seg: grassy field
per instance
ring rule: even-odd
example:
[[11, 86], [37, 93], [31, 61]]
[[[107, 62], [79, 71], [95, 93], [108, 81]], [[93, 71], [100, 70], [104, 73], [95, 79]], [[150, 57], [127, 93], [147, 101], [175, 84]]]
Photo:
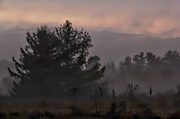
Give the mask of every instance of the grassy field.
[[134, 98], [132, 104], [131, 100], [125, 98], [119, 97], [113, 100], [110, 98], [101, 99], [97, 99], [96, 102], [94, 100], [90, 100], [78, 99], [76, 104], [72, 99], [65, 98], [63, 99], [41, 99], [21, 100], [23, 99], [15, 100], [10, 99], [2, 100], [0, 102], [0, 119], [85, 119], [140, 119], [180, 119], [180, 104], [179, 100], [180, 98], [176, 97], [177, 98], [166, 98], [159, 96], [154, 96], [151, 100], [151, 105], [149, 99], [146, 99], [139, 97]]

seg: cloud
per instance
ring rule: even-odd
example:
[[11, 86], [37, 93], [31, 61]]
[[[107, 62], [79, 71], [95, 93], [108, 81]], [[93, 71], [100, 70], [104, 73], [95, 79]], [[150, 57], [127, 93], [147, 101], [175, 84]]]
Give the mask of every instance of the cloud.
[[[25, 25], [38, 24], [45, 23], [53, 25], [58, 25], [62, 23], [67, 19], [71, 21], [75, 26], [80, 27], [92, 29], [110, 29], [119, 32], [131, 33], [142, 34], [157, 36], [163, 36], [165, 31], [170, 31], [173, 29], [177, 29], [179, 32], [179, 28], [176, 27], [180, 25], [179, 16], [180, 11], [179, 8], [180, 0], [174, 0], [170, 2], [168, 0], [153, 0], [149, 1], [139, 0], [138, 2], [133, 0], [116, 0], [110, 1], [106, 0], [100, 1], [94, 0], [90, 1], [86, 0], [85, 1], [79, 0], [74, 1], [60, 0], [62, 1], [55, 0], [51, 1], [45, 0], [34, 1], [36, 0], [28, 1], [18, 0], [15, 2], [12, 0], [8, 0], [10, 1], [4, 2], [4, 6], [5, 10], [0, 10], [0, 22], [4, 24], [10, 23], [11, 27], [18, 25]], [[176, 37], [180, 35], [175, 32], [171, 32], [171, 34], [165, 36], [167, 37]]]
[[179, 36], [180, 30], [179, 28], [174, 28], [169, 30], [168, 30], [161, 33], [161, 36], [166, 37], [168, 37]]

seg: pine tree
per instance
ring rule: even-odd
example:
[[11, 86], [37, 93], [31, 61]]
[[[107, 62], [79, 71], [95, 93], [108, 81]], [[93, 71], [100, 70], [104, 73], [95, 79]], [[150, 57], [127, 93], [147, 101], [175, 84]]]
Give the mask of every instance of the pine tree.
[[13, 77], [17, 80], [14, 83], [14, 87], [11, 92], [14, 96], [21, 97], [49, 97], [60, 96], [67, 88], [78, 87], [76, 86], [82, 87], [87, 83], [91, 82], [98, 79], [102, 76], [105, 69], [100, 63], [98, 63], [89, 69], [87, 69], [88, 64], [87, 59], [89, 52], [89, 48], [93, 46], [90, 35], [82, 30], [80, 31], [72, 27], [72, 23], [67, 20], [64, 24], [59, 27], [52, 29], [49, 28], [45, 25], [38, 28], [36, 32], [31, 33], [27, 32], [26, 42], [28, 43], [23, 50], [23, 48], [19, 49], [21, 50], [19, 61], [17, 61], [13, 56], [13, 61], [16, 68], [15, 72], [8, 68], [11, 77]]

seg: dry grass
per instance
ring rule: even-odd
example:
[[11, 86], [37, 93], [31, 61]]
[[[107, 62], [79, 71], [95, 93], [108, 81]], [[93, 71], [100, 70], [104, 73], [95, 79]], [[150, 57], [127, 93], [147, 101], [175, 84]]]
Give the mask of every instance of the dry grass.
[[[6, 100], [2, 102], [1, 100], [0, 105], [1, 103], [0, 110], [0, 117], [4, 112], [6, 115], [7, 119], [12, 119], [18, 115], [18, 119], [26, 119], [30, 115], [38, 113], [41, 113], [43, 116], [47, 112], [52, 115], [58, 119], [62, 118], [65, 119], [80, 119], [86, 117], [84, 116], [78, 116], [72, 115], [72, 111], [69, 107], [73, 105], [73, 101], [70, 99], [34, 99], [30, 100]], [[95, 114], [95, 105], [93, 101], [91, 100], [87, 100], [79, 99], [77, 104], [77, 108], [81, 111], [80, 115], [85, 115], [88, 117], [85, 119], [106, 119], [106, 113], [111, 111], [110, 110], [110, 106], [112, 102], [112, 100], [108, 98], [107, 99], [103, 99], [102, 101], [98, 100], [98, 105], [100, 112], [101, 110], [100, 115], [102, 116], [97, 117], [91, 115]], [[159, 96], [154, 96], [152, 99], [152, 103], [151, 110], [153, 114], [161, 117], [164, 119], [174, 114], [174, 112], [178, 112], [177, 107], [175, 109], [174, 103], [174, 99], [172, 98], [166, 98]], [[127, 101], [127, 111], [124, 118], [129, 118], [131, 114], [132, 115], [136, 114], [136, 113], [140, 114], [144, 113], [144, 111], [146, 107], [149, 103], [149, 99], [139, 98], [141, 97], [136, 97], [134, 100], [134, 108], [132, 111], [131, 107], [131, 103], [129, 103], [129, 99], [123, 98], [123, 99]], [[121, 102], [122, 98], [116, 98], [115, 103], [116, 101], [116, 112], [112, 115], [120, 113], [118, 111], [119, 106]]]

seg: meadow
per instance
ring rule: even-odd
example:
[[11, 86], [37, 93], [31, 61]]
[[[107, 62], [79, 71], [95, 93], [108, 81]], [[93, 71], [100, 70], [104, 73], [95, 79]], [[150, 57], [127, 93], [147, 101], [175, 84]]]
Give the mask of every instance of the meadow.
[[69, 98], [53, 99], [11, 99], [5, 98], [7, 99], [1, 99], [0, 104], [0, 119], [180, 119], [180, 97], [177, 93], [174, 97], [169, 97], [166, 95], [162, 95], [158, 94], [151, 97], [147, 97], [140, 95], [133, 97], [133, 100], [126, 96], [120, 95], [121, 96], [112, 97], [96, 98], [96, 100], [92, 99], [84, 99], [78, 98], [75, 103], [74, 99]]

